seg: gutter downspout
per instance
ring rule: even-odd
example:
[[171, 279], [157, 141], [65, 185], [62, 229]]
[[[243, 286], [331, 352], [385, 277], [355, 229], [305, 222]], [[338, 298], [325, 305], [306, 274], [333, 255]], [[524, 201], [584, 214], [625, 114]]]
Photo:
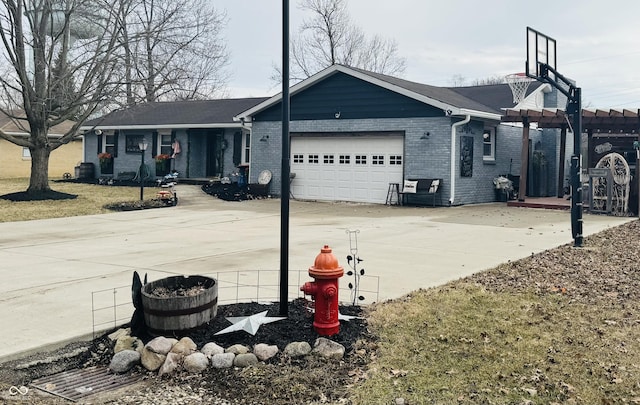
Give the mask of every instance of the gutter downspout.
[[465, 119], [456, 123], [452, 124], [451, 129], [451, 146], [450, 169], [450, 191], [449, 206], [453, 205], [454, 200], [455, 196], [455, 177], [456, 155], [456, 135], [457, 127], [469, 123], [471, 119], [471, 115], [466, 115]]

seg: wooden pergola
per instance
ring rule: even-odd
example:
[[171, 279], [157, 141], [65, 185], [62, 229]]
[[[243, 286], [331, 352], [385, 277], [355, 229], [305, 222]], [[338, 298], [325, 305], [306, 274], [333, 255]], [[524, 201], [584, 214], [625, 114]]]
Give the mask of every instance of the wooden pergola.
[[[521, 167], [519, 200], [524, 202], [525, 196], [528, 162], [529, 124], [536, 123], [538, 128], [555, 128], [561, 130], [559, 164], [557, 188], [557, 197], [562, 198], [564, 193], [563, 188], [563, 181], [567, 130], [570, 126], [571, 119], [564, 109], [506, 109], [500, 121], [507, 123], [523, 123], [523, 139], [521, 155]], [[640, 134], [640, 109], [582, 109], [582, 132], [587, 134], [587, 145], [588, 151], [594, 134]], [[584, 164], [588, 169], [590, 165], [588, 153]]]

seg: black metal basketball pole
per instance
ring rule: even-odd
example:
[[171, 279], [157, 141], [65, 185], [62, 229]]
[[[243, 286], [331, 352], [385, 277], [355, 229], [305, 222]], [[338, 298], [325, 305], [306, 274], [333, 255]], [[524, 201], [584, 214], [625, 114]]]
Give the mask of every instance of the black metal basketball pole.
[[581, 88], [577, 88], [571, 87], [570, 92], [574, 94], [570, 99], [568, 106], [569, 113], [573, 115], [574, 138], [573, 153], [571, 160], [572, 190], [571, 218], [572, 232], [575, 247], [581, 247], [583, 243], [583, 220], [582, 215], [583, 209], [582, 186], [580, 165], [581, 147], [582, 123], [581, 92]]
[[290, 116], [289, 95], [289, 0], [283, 0], [282, 21], [282, 130], [281, 182], [281, 244], [280, 267], [280, 316], [288, 316], [288, 284], [289, 210], [290, 183], [289, 181], [290, 171], [289, 148], [289, 120]]
[[[540, 80], [553, 86], [568, 98], [567, 107], [567, 113], [571, 116], [574, 138], [573, 153], [571, 159], [571, 215], [571, 221], [572, 235], [575, 247], [582, 247], [583, 241], [583, 219], [582, 214], [583, 208], [581, 175], [580, 168], [582, 121], [581, 94], [581, 88], [574, 86], [573, 83], [547, 64], [540, 62]], [[557, 83], [558, 78], [568, 87], [568, 91]], [[552, 80], [549, 76], [549, 72], [552, 72], [556, 80]]]

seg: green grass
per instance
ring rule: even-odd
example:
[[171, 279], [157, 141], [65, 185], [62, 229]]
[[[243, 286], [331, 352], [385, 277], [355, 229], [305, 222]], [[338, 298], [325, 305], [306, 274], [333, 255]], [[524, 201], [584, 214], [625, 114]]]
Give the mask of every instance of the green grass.
[[589, 306], [573, 303], [563, 294], [543, 296], [524, 293], [513, 294], [488, 292], [476, 285], [456, 282], [440, 288], [418, 291], [401, 299], [373, 307], [369, 319], [372, 331], [379, 336], [377, 358], [368, 372], [368, 377], [363, 384], [354, 386], [352, 396], [356, 404], [390, 404], [395, 398], [402, 397], [410, 404], [449, 404], [453, 403], [522, 404], [580, 403], [585, 404], [618, 403], [640, 403], [640, 343], [636, 308], [603, 305]]
[[[19, 221], [99, 214], [111, 212], [105, 205], [122, 202], [135, 201], [139, 199], [140, 189], [133, 187], [106, 186], [65, 182], [56, 182], [50, 181], [50, 188], [56, 191], [78, 195], [77, 199], [63, 200], [29, 201], [14, 202], [0, 199], [0, 222]], [[0, 179], [0, 195], [23, 191], [27, 189], [29, 183], [28, 179]], [[145, 200], [155, 198], [155, 192], [147, 191], [145, 195]]]

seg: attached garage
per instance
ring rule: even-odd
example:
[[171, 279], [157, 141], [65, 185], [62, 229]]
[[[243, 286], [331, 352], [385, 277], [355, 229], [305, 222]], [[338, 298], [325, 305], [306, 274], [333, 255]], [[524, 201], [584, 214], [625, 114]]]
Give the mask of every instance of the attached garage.
[[[390, 183], [398, 183], [400, 187], [409, 179], [441, 179], [442, 206], [490, 202], [496, 200], [494, 179], [503, 174], [519, 175], [523, 138], [521, 129], [517, 126], [500, 124], [503, 109], [513, 106], [513, 94], [507, 84], [450, 88], [432, 86], [341, 65], [334, 65], [293, 86], [290, 90], [289, 122], [284, 135], [282, 124], [282, 94], [277, 95], [239, 114], [235, 119], [251, 128], [249, 183], [255, 183], [263, 169], [273, 173], [270, 189], [274, 196], [282, 192], [282, 181], [289, 181], [289, 173], [295, 173], [290, 190], [294, 198], [302, 200], [347, 201], [363, 203], [385, 204]], [[557, 151], [557, 131], [531, 131], [528, 138], [533, 146], [551, 156]], [[555, 93], [545, 93], [546, 85], [538, 83], [528, 98], [543, 92], [542, 98], [552, 107], [560, 100]], [[288, 142], [289, 160], [282, 162], [283, 142]], [[553, 175], [547, 181], [552, 185]]]
[[309, 134], [292, 133], [291, 142], [291, 171], [295, 176], [291, 184], [291, 191], [294, 197], [307, 200], [343, 201], [371, 203], [385, 203], [389, 183], [403, 183], [403, 165], [404, 133], [386, 133], [343, 133]]

